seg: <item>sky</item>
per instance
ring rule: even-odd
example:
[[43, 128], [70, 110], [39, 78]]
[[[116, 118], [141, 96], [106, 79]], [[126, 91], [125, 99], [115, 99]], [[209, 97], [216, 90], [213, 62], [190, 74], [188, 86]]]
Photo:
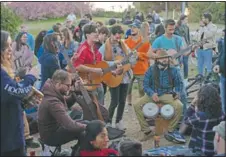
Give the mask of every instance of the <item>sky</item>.
[[[94, 4], [94, 8], [102, 8], [106, 10], [107, 11], [113, 11], [112, 5], [113, 7], [114, 5], [114, 11], [120, 12], [125, 11], [123, 10], [129, 6], [127, 5], [131, 5], [132, 7], [133, 2], [93, 2], [89, 1]], [[119, 7], [122, 6], [122, 8]]]

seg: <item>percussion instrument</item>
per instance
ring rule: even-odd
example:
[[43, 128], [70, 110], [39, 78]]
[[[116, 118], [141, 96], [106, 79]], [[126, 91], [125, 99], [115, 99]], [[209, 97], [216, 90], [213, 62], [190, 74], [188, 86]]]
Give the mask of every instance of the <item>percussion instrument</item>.
[[43, 93], [42, 93], [38, 90], [32, 86], [31, 89], [31, 90], [26, 97], [24, 97], [22, 101], [22, 105], [24, 109], [28, 109], [30, 108], [37, 107], [41, 102], [43, 97], [44, 97]]
[[163, 105], [160, 110], [160, 113], [163, 118], [168, 120], [172, 118], [174, 115], [175, 111], [173, 107], [169, 104], [165, 104], [167, 105]]
[[146, 118], [151, 118], [149, 119], [153, 118], [156, 118], [159, 113], [159, 107], [154, 103], [148, 103], [144, 105], [142, 109], [143, 113]]

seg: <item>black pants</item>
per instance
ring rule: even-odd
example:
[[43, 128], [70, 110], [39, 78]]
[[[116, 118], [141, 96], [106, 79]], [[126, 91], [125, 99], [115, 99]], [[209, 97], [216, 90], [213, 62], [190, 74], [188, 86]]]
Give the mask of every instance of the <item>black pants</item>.
[[104, 96], [106, 94], [107, 90], [107, 85], [106, 84], [102, 82], [103, 87], [104, 91]]
[[23, 147], [12, 151], [7, 152], [3, 152], [3, 154], [1, 151], [1, 156], [26, 156], [25, 148]]
[[109, 114], [109, 122], [112, 123], [112, 119], [114, 114], [115, 108], [118, 107], [117, 110], [116, 123], [117, 123], [121, 120], [122, 120], [123, 115], [126, 101], [128, 86], [130, 84], [121, 84], [117, 87], [113, 88], [109, 88], [110, 90], [111, 97], [111, 101], [109, 109], [108, 108]]
[[45, 142], [44, 143], [50, 146], [57, 146], [62, 145], [71, 141], [78, 139], [78, 142], [82, 142], [80, 141], [84, 139], [84, 132], [79, 132], [69, 131], [64, 128], [59, 128], [57, 131], [50, 136], [49, 137], [48, 139], [41, 139]]

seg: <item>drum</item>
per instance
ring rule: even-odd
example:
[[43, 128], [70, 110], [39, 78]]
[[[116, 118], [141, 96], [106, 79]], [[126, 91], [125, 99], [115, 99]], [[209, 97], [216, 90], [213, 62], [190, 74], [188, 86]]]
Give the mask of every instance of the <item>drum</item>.
[[144, 115], [146, 118], [151, 118], [149, 119], [154, 118], [159, 114], [159, 108], [156, 104], [152, 103], [148, 103], [144, 105], [142, 110]]
[[173, 107], [171, 106], [173, 105], [167, 104], [163, 106], [162, 105], [160, 112], [161, 116], [165, 119], [169, 120], [170, 119], [174, 116], [175, 111]]

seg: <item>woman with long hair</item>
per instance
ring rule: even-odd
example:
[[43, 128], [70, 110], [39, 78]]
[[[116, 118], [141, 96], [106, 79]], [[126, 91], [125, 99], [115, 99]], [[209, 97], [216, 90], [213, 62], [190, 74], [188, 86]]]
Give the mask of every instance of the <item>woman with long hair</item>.
[[50, 78], [52, 78], [53, 73], [58, 69], [60, 69], [59, 58], [58, 59], [58, 54], [60, 50], [61, 44], [61, 38], [59, 33], [54, 33], [50, 34], [47, 34], [44, 38], [43, 43], [44, 51], [43, 55], [39, 58], [39, 62], [41, 65], [41, 89], [47, 79]]
[[225, 116], [222, 111], [221, 104], [221, 99], [219, 93], [219, 89], [218, 89], [212, 84], [207, 84], [200, 88], [195, 99], [189, 110], [187, 110], [185, 121], [184, 120], [185, 124], [192, 127], [192, 132], [190, 141], [188, 146], [194, 150], [194, 151], [210, 156], [214, 155], [214, 145], [213, 143], [215, 132], [212, 130], [214, 126], [218, 125], [220, 122], [224, 120]]
[[37, 69], [33, 68], [22, 78], [20, 78], [24, 80], [18, 84], [14, 79], [13, 58], [12, 45], [12, 41], [9, 33], [5, 31], [1, 30], [1, 98], [1, 152], [1, 156], [26, 156], [25, 148], [24, 129], [23, 113], [22, 104], [22, 100], [31, 90], [31, 85], [33, 85], [36, 80], [37, 73]]
[[34, 51], [35, 57], [36, 55], [39, 59], [41, 55], [42, 55], [44, 51], [42, 43], [43, 43], [43, 40], [47, 32], [47, 30], [42, 30], [37, 36], [35, 40], [35, 49]]
[[116, 150], [110, 149], [108, 147], [109, 138], [108, 137], [108, 132], [105, 126], [104, 122], [103, 122], [99, 120], [92, 120], [86, 127], [86, 133], [82, 144], [81, 145], [79, 153], [80, 156], [118, 156], [118, 152]]
[[62, 31], [63, 37], [64, 35], [64, 40], [63, 44], [61, 48], [62, 48], [59, 54], [59, 57], [60, 65], [62, 69], [66, 67], [67, 63], [67, 61], [64, 57], [62, 53], [64, 52], [62, 51], [66, 51], [68, 56], [70, 57], [68, 58], [71, 58], [77, 50], [79, 45], [78, 42], [77, 42], [73, 40], [71, 31], [67, 28], [64, 28]]
[[29, 69], [27, 70], [31, 69], [33, 60], [34, 59], [34, 55], [29, 48], [30, 47], [26, 44], [27, 40], [27, 36], [26, 32], [20, 32], [17, 36], [15, 40], [12, 45], [12, 49], [13, 57], [14, 67], [16, 71], [23, 67], [24, 68]]

